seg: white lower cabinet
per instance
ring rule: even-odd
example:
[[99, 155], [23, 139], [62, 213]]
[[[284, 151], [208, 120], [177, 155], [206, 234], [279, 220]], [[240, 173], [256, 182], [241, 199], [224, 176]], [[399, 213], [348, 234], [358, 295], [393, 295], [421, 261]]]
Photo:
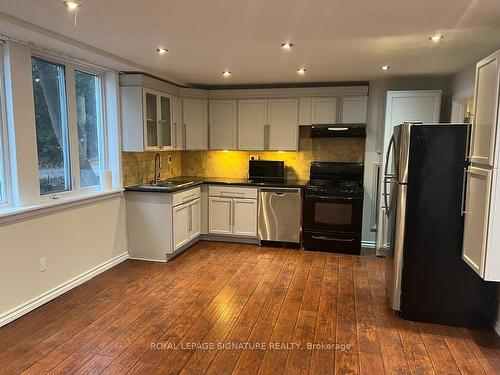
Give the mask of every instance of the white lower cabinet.
[[126, 191], [126, 200], [127, 222], [129, 253], [131, 258], [136, 259], [165, 262], [175, 253], [195, 242], [201, 233], [201, 191], [200, 186], [172, 193], [144, 192]]
[[173, 208], [173, 249], [174, 251], [178, 249], [188, 242], [189, 238], [189, 231], [188, 222], [189, 218], [188, 211], [188, 204], [184, 205], [181, 205]]
[[208, 233], [215, 235], [225, 235], [245, 237], [257, 237], [257, 189], [226, 186], [212, 186], [209, 188], [208, 221]]
[[232, 234], [232, 198], [227, 198], [209, 197], [209, 233], [214, 234], [219, 234], [228, 235]]
[[254, 237], [257, 235], [257, 199], [240, 199], [232, 198], [233, 212], [233, 235], [241, 236]]
[[173, 252], [174, 252], [186, 244], [200, 235], [201, 231], [201, 197], [194, 200], [180, 205], [173, 208], [172, 220], [173, 224]]

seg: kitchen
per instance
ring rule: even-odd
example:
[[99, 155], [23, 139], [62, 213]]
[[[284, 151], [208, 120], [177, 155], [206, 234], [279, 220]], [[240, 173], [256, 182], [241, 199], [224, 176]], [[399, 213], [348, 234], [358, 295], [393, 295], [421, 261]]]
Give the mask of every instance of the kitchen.
[[[57, 2], [49, 5], [10, 2], [0, 6], [1, 76], [0, 238], [2, 243], [0, 305], [0, 363], [6, 372], [177, 373], [495, 373], [500, 371], [498, 296], [500, 277], [496, 229], [496, 178], [500, 27], [490, 16], [499, 12], [492, 1], [438, 7], [432, 16], [413, 5], [380, 15], [389, 25], [399, 19], [392, 38], [382, 37], [383, 22], [363, 28], [373, 39], [347, 32], [350, 15], [329, 30], [318, 27], [328, 12], [319, 12], [315, 3], [288, 10], [290, 17], [274, 22], [268, 16], [281, 14], [279, 5], [249, 4], [156, 4], [145, 10], [126, 0], [113, 16], [112, 8], [90, 0]], [[348, 4], [344, 10], [360, 14], [377, 9]], [[416, 23], [409, 26], [395, 15], [414, 12]], [[467, 32], [450, 22], [451, 13], [469, 27]], [[226, 35], [227, 22], [240, 33]], [[208, 36], [221, 39], [225, 45], [208, 42]], [[321, 4], [331, 12], [340, 3]], [[289, 31], [293, 24], [301, 27], [302, 33]], [[171, 21], [165, 27], [159, 13]], [[468, 56], [459, 52], [471, 46]]]

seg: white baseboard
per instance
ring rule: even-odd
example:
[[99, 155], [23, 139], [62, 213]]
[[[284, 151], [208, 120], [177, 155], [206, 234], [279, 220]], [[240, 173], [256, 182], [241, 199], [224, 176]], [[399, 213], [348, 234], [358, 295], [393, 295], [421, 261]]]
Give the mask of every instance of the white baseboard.
[[133, 257], [131, 256], [127, 259], [133, 260], [146, 261], [151, 262], [155, 262], [166, 263], [167, 261], [166, 259], [164, 260], [155, 259], [149, 258]]
[[372, 249], [372, 248], [374, 249], [376, 245], [374, 241], [363, 241], [362, 240], [361, 245], [364, 248], [368, 248]]
[[0, 327], [1, 327], [22, 316], [68, 291], [87, 281], [101, 273], [113, 267], [129, 258], [128, 252], [125, 252], [105, 262], [62, 284], [37, 297], [18, 306], [8, 311], [0, 316]]

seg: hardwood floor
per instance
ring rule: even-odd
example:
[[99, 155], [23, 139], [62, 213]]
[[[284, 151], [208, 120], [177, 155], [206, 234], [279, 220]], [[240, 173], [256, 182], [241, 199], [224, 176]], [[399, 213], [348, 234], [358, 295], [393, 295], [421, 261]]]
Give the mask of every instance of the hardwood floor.
[[[288, 249], [262, 248], [250, 245], [200, 242], [168, 264], [127, 261], [93, 279], [0, 329], [0, 374], [164, 374], [168, 373], [195, 374], [334, 374], [360, 373], [366, 374], [500, 374], [500, 340], [494, 332], [483, 332], [400, 320], [390, 310], [385, 294], [382, 261], [374, 256], [350, 256]], [[337, 350], [319, 346], [339, 344]]]

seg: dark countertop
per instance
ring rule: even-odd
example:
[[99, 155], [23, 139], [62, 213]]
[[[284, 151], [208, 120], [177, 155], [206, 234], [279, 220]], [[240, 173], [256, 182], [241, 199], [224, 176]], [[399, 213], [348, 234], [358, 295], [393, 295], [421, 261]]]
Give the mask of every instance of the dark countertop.
[[167, 187], [130, 186], [125, 188], [126, 191], [145, 192], [149, 192], [170, 193], [182, 190], [203, 184], [222, 185], [237, 185], [244, 186], [267, 187], [298, 188], [303, 188], [307, 182], [303, 180], [286, 180], [282, 182], [260, 182], [244, 179], [225, 178], [213, 177], [201, 177], [179, 176], [181, 177], [168, 178], [167, 181], [173, 182], [192, 181], [188, 184], [183, 184], [179, 186]]

